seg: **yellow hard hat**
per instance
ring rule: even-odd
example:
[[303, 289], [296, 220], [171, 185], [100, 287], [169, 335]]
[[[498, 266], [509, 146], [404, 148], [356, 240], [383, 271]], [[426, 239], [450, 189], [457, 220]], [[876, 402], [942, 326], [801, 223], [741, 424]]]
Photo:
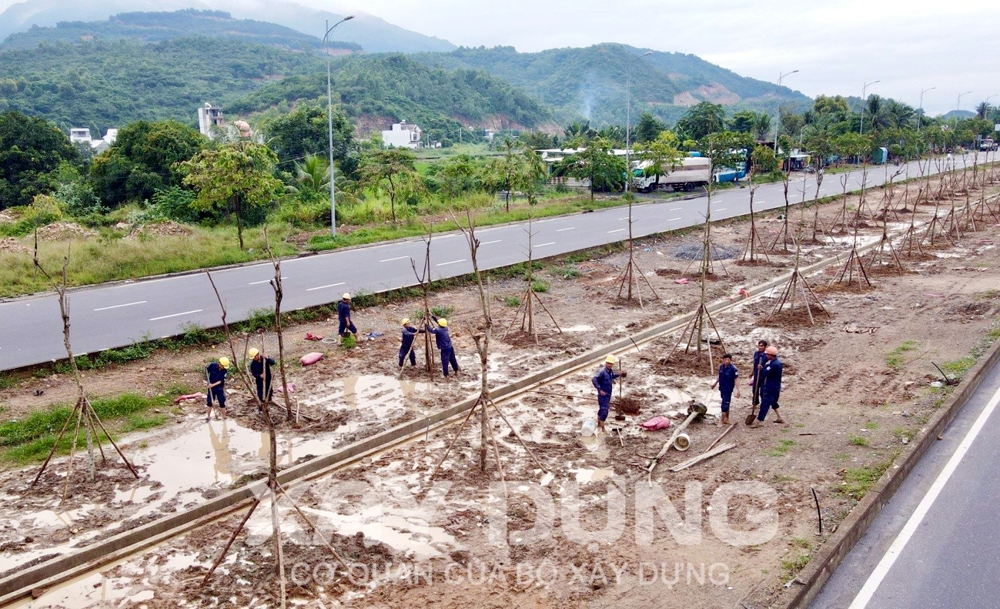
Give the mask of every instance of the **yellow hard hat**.
[[448, 325], [448, 320], [444, 318], [440, 318], [437, 320], [437, 324], [441, 327], [447, 327]]
[[400, 322], [402, 326], [405, 326], [410, 323], [410, 319], [408, 318], [402, 318]]
[[248, 354], [250, 358], [254, 358], [259, 354], [259, 350], [255, 348], [251, 348], [250, 350], [249, 348]]
[[613, 355], [608, 355], [605, 360], [605, 363], [616, 364], [618, 360], [616, 356], [612, 354]]
[[230, 360], [226, 357], [220, 357], [218, 362], [221, 367], [227, 370], [230, 366]]
[[351, 300], [351, 295], [348, 293], [344, 293], [342, 297], [343, 300]]

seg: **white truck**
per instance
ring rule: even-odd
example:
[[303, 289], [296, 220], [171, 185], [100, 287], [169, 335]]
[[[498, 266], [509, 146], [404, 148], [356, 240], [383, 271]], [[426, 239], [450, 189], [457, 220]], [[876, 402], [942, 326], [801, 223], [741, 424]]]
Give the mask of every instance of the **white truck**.
[[634, 176], [633, 183], [635, 190], [642, 192], [651, 192], [656, 189], [670, 187], [675, 191], [690, 191], [700, 186], [707, 185], [711, 177], [711, 160], [705, 157], [685, 157], [679, 167], [660, 176], [658, 181], [655, 175], [645, 176], [645, 171], [649, 165], [648, 161], [643, 161], [638, 164], [633, 172]]

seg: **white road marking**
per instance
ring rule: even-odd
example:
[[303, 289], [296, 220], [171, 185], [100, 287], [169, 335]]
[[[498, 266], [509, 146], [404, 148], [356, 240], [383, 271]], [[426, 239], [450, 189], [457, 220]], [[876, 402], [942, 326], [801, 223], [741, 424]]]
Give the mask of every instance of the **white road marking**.
[[[267, 280], [257, 281], [248, 283], [248, 285], [254, 285], [267, 284], [271, 282], [273, 280], [269, 279]], [[288, 278], [289, 277], [282, 276], [281, 279], [284, 280]]]
[[716, 211], [725, 211], [729, 208], [721, 207], [723, 208], [716, 208]]
[[680, 217], [677, 217], [673, 218], [667, 219], [667, 222], [671, 222], [681, 220], [681, 218]]
[[104, 307], [94, 309], [95, 312], [126, 307], [142, 304], [144, 304], [148, 301], [137, 301], [134, 302], [123, 304]]
[[503, 240], [493, 240], [491, 241], [481, 242], [479, 246], [499, 243]]
[[626, 229], [622, 228], [624, 229], [619, 229], [608, 231], [608, 234], [614, 233], [627, 231], [629, 229]]
[[540, 244], [533, 247], [543, 247], [553, 245], [557, 242], [548, 242], [546, 243]]
[[305, 291], [315, 291], [344, 285], [344, 282], [340, 282], [338, 283], [321, 286], [309, 288]]
[[576, 228], [574, 227], [569, 227], [567, 228], [557, 229], [556, 232], [561, 232], [573, 230]]
[[387, 259], [379, 260], [380, 263], [383, 263], [393, 261], [402, 260], [410, 258], [409, 256], [398, 256], [400, 257], [396, 257]]
[[465, 262], [465, 259], [458, 259], [460, 260], [456, 260], [443, 263], [440, 263], [436, 265], [438, 267]]
[[156, 321], [176, 317], [197, 313], [202, 311], [202, 309], [197, 309], [199, 310], [194, 310], [180, 313], [162, 316], [148, 319], [150, 321]]
[[921, 501], [851, 604], [849, 609], [863, 609], [869, 602], [909, 540], [916, 531], [929, 510], [960, 463], [1000, 401], [1000, 389], [998, 389], [988, 403]]
[[629, 220], [629, 217], [628, 216], [624, 217], [618, 218], [619, 221], [624, 221]]
[[677, 207], [679, 208], [672, 208], [668, 210], [670, 211], [678, 211], [682, 209], [683, 208]]

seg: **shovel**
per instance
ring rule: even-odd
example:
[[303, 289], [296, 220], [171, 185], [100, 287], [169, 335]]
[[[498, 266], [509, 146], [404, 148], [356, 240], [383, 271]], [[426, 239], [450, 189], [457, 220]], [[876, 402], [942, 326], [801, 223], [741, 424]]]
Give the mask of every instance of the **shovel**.
[[745, 419], [745, 425], [749, 426], [753, 424], [753, 422], [756, 418], [756, 405], [752, 405], [751, 412]]

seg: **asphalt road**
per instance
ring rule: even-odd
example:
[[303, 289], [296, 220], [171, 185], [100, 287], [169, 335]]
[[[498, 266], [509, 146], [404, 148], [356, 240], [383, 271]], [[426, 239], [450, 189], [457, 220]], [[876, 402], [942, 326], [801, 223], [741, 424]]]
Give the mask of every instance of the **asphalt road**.
[[966, 608], [999, 606], [994, 568], [1000, 561], [1000, 529], [996, 526], [1000, 510], [1000, 485], [997, 474], [997, 464], [1000, 460], [1000, 413], [992, 412], [1000, 400], [1000, 368], [1000, 364], [993, 368], [986, 379], [942, 436], [924, 456], [852, 551], [810, 605], [811, 609], [894, 609], [944, 607]]
[[[205, 273], [198, 273], [94, 286], [70, 291], [71, 337], [74, 354], [91, 353], [144, 340], [178, 335], [193, 324], [205, 328], [221, 326], [219, 306]], [[343, 292], [377, 293], [417, 284], [410, 259], [416, 260], [420, 271], [426, 248], [420, 239], [410, 239], [282, 261], [285, 312], [338, 301]], [[0, 371], [66, 358], [57, 298], [53, 293], [0, 302]], [[619, 208], [535, 221], [532, 226], [533, 258], [540, 259], [628, 239], [628, 208]], [[232, 323], [247, 318], [252, 310], [273, 307], [273, 293], [268, 283], [274, 270], [268, 262], [212, 271]], [[633, 206], [633, 236], [640, 237], [702, 224], [707, 200], [703, 195], [693, 199], [645, 204]], [[527, 222], [477, 229], [481, 245], [478, 259], [481, 270], [510, 265], [527, 260]], [[459, 232], [434, 235], [431, 252], [432, 278], [437, 279], [467, 274], [472, 270], [468, 246]], [[721, 190], [712, 197], [712, 220], [720, 220], [749, 213], [749, 188]], [[781, 183], [761, 185], [755, 195], [755, 212], [785, 205]], [[861, 170], [845, 174], [826, 175], [819, 197], [834, 195], [842, 191], [841, 176], [848, 175], [850, 190], [861, 189]], [[789, 198], [792, 203], [812, 200], [815, 192], [815, 175], [801, 174], [791, 184]], [[870, 167], [866, 187], [885, 183], [885, 167]], [[920, 175], [916, 162], [908, 167], [911, 178]], [[963, 166], [961, 157], [955, 158], [958, 167]], [[890, 178], [897, 168], [889, 165]]]

